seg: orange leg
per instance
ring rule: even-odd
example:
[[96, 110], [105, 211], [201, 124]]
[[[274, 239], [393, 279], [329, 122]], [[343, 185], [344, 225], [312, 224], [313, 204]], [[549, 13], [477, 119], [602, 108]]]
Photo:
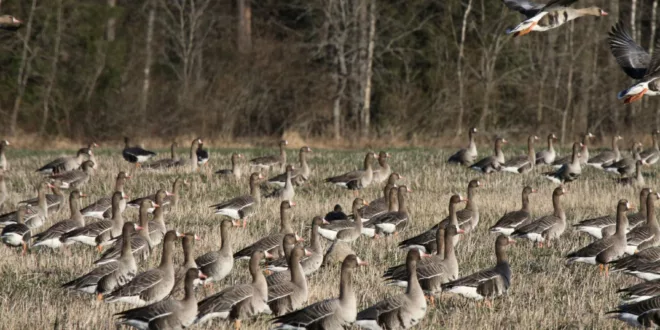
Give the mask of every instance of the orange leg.
[[102, 301], [103, 299], [103, 294], [99, 293], [96, 295], [97, 302], [98, 301]]
[[543, 242], [538, 242], [538, 246], [539, 248], [543, 248]]
[[648, 88], [644, 88], [640, 93], [628, 97], [624, 100], [624, 104], [627, 104], [632, 103], [642, 98], [644, 94], [648, 91]]
[[609, 266], [607, 263], [605, 266], [605, 276], [606, 278], [609, 277]]
[[492, 302], [490, 300], [486, 299], [484, 303], [485, 303], [486, 306], [490, 309], [492, 309]]
[[27, 245], [24, 241], [22, 244], [22, 254], [20, 255], [24, 256], [26, 253], [27, 249]]
[[97, 249], [100, 254], [103, 250], [103, 246], [99, 244], [98, 246], [97, 244]]
[[243, 228], [246, 228], [247, 220], [248, 219], [243, 219], [243, 226], [242, 224]]
[[235, 320], [234, 324], [234, 328], [235, 330], [239, 330], [241, 326], [241, 320]]
[[518, 32], [514, 34], [514, 37], [522, 36], [530, 33], [534, 27], [539, 23], [537, 22], [533, 22], [529, 27], [524, 30]]
[[429, 305], [431, 306], [435, 306], [435, 297], [433, 295], [429, 295], [428, 297], [427, 295], [428, 302], [429, 300]]

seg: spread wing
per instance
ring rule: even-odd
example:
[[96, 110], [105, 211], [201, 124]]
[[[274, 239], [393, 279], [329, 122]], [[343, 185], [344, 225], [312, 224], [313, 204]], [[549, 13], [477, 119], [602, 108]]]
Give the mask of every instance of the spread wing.
[[510, 9], [519, 12], [527, 17], [532, 17], [539, 13], [544, 6], [544, 5], [535, 4], [526, 0], [502, 0], [505, 5]]
[[619, 21], [611, 30], [609, 33], [608, 41], [611, 51], [617, 62], [628, 76], [634, 79], [642, 79], [646, 74], [651, 62], [651, 55], [633, 40], [626, 30], [622, 21]]

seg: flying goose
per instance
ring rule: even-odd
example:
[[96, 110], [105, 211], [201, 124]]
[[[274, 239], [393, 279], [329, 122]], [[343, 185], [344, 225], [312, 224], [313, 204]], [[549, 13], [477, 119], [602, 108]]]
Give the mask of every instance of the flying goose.
[[447, 163], [455, 163], [463, 165], [468, 166], [472, 165], [478, 156], [477, 148], [475, 141], [475, 136], [477, 132], [477, 128], [473, 127], [468, 131], [469, 139], [469, 146], [465, 149], [461, 149], [448, 158]]
[[527, 155], [521, 155], [513, 158], [507, 161], [501, 165], [501, 170], [507, 172], [523, 174], [529, 172], [534, 169], [536, 162], [535, 156], [536, 156], [533, 145], [535, 141], [539, 139], [537, 136], [532, 135], [528, 137], [528, 150]]
[[9, 15], [1, 15], [0, 18], [0, 29], [10, 31], [15, 31], [19, 29], [22, 25], [24, 23], [13, 16]]
[[261, 193], [257, 183], [264, 177], [258, 173], [252, 173], [249, 181], [250, 195], [242, 195], [220, 203], [209, 206], [215, 210], [215, 214], [225, 215], [234, 219], [243, 221], [243, 227], [245, 227], [247, 222], [247, 218], [255, 213], [255, 209], [260, 205], [261, 199]]
[[517, 227], [511, 235], [513, 237], [519, 237], [528, 239], [534, 242], [538, 242], [539, 247], [543, 247], [543, 243], [547, 241], [554, 240], [558, 239], [563, 233], [566, 227], [566, 216], [561, 204], [561, 197], [567, 193], [567, 192], [562, 185], [554, 190], [552, 196], [553, 208], [554, 210], [552, 214], [543, 216], [525, 225]]
[[621, 156], [618, 145], [618, 141], [624, 139], [618, 135], [614, 135], [612, 138], [612, 150], [606, 150], [595, 156], [589, 159], [586, 164], [595, 168], [604, 169], [604, 167], [608, 166], [617, 161], [621, 160]]
[[524, 15], [527, 19], [522, 22], [512, 29], [508, 29], [505, 33], [511, 34], [515, 37], [525, 35], [533, 31], [541, 32], [556, 28], [574, 19], [585, 16], [608, 16], [607, 12], [597, 7], [580, 8], [578, 9], [568, 7], [578, 0], [552, 0], [544, 5], [540, 5], [532, 3], [526, 0], [502, 0], [509, 9], [517, 11]]
[[285, 146], [289, 144], [287, 140], [281, 140], [279, 143], [280, 155], [271, 155], [259, 157], [249, 160], [249, 166], [267, 170], [276, 165], [280, 165], [283, 170], [287, 159], [286, 155]]
[[142, 163], [147, 161], [156, 155], [156, 153], [151, 151], [146, 150], [138, 146], [130, 147], [130, 140], [127, 136], [124, 139], [125, 148], [122, 151], [122, 155], [125, 160], [130, 163], [135, 163], [137, 168]]
[[502, 145], [507, 143], [508, 141], [500, 137], [495, 138], [494, 150], [494, 154], [480, 160], [472, 165], [471, 164], [471, 169], [487, 174], [489, 174], [500, 170], [501, 165], [505, 163], [505, 159], [502, 150]]
[[536, 153], [536, 165], [551, 165], [555, 161], [557, 154], [553, 146], [553, 142], [558, 140], [556, 134], [552, 133], [547, 136], [547, 150], [543, 150]]
[[503, 234], [509, 236], [519, 227], [526, 224], [532, 220], [529, 208], [529, 195], [538, 191], [529, 186], [525, 186], [522, 191], [522, 206], [520, 210], [509, 212], [503, 216], [490, 228], [490, 232]]

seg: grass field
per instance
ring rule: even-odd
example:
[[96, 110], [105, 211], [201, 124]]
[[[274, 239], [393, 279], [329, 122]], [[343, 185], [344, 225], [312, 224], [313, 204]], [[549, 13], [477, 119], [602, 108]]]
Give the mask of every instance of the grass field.
[[[567, 267], [563, 255], [585, 245], [592, 240], [569, 229], [558, 243], [540, 250], [528, 241], [520, 241], [508, 250], [513, 273], [512, 284], [508, 294], [495, 300], [492, 309], [477, 307], [475, 302], [444, 293], [417, 328], [422, 329], [611, 329], [623, 327], [623, 323], [609, 319], [603, 315], [619, 303], [615, 290], [632, 284], [638, 281], [616, 273], [605, 279], [595, 266], [578, 264]], [[464, 168], [444, 164], [451, 150], [401, 149], [390, 151], [392, 168], [406, 177], [402, 182], [413, 190], [410, 199], [411, 224], [399, 237], [373, 241], [363, 236], [354, 243], [354, 250], [371, 264], [356, 273], [356, 289], [360, 308], [367, 307], [386, 296], [402, 292], [399, 288], [383, 286], [380, 276], [387, 267], [404, 262], [405, 254], [397, 249], [398, 241], [421, 232], [446, 216], [449, 197], [455, 193], [465, 194], [468, 180], [482, 177], [482, 186], [476, 196], [482, 218], [478, 228], [458, 244], [457, 253], [461, 276], [494, 264], [494, 235], [487, 230], [503, 213], [519, 208], [522, 186], [529, 184], [540, 191], [530, 197], [530, 208], [536, 217], [552, 212], [551, 194], [555, 185], [540, 176], [539, 171], [523, 176], [502, 173], [486, 176]], [[99, 256], [95, 249], [85, 246], [73, 246], [71, 255], [49, 250], [33, 251], [22, 258], [20, 251], [2, 247], [0, 251], [0, 329], [115, 329], [113, 314], [131, 306], [98, 302], [92, 296], [62, 290], [60, 285], [92, 269], [92, 262]], [[221, 216], [215, 216], [207, 206], [248, 191], [247, 175], [238, 184], [222, 181], [210, 174], [179, 171], [152, 172], [138, 170], [125, 186], [131, 198], [153, 193], [160, 188], [170, 189], [176, 176], [189, 178], [191, 185], [182, 189], [179, 207], [165, 216], [168, 228], [197, 233], [202, 239], [195, 244], [195, 256], [219, 248]], [[337, 202], [348, 210], [354, 195], [323, 182], [323, 178], [361, 167], [365, 150], [347, 152], [315, 149], [309, 160], [313, 175], [307, 186], [296, 190], [294, 223], [296, 230], [307, 238], [312, 217], [326, 214]], [[586, 218], [614, 212], [618, 199], [626, 198], [638, 205], [638, 190], [616, 186], [609, 174], [586, 168], [578, 181], [568, 185], [569, 191], [563, 200], [569, 225]], [[15, 151], [7, 154], [12, 169], [7, 175], [10, 197], [3, 211], [13, 210], [17, 201], [35, 196], [34, 186], [42, 178], [33, 170], [60, 153]], [[97, 151], [100, 168], [83, 190], [89, 196], [83, 201], [85, 205], [112, 192], [115, 176], [119, 170], [133, 170], [116, 149]], [[279, 228], [279, 201], [265, 201], [245, 229], [233, 228], [234, 251]], [[309, 303], [338, 295], [339, 270], [335, 267], [323, 269], [309, 277]], [[201, 299], [227, 286], [250, 281], [246, 261], [238, 261], [230, 276], [210, 290], [199, 288], [197, 296]], [[215, 170], [229, 167], [229, 155], [235, 150], [211, 150], [210, 167]], [[243, 322], [243, 329], [267, 329], [268, 315]], [[68, 217], [68, 206], [57, 214], [51, 215], [48, 223], [36, 232], [44, 230], [54, 222]], [[157, 247], [141, 270], [153, 267], [159, 262], [161, 247]], [[381, 195], [381, 187], [372, 186], [362, 192], [368, 201]], [[230, 323], [216, 322], [193, 328], [205, 329], [227, 329]], [[647, 185], [655, 190], [657, 168], [648, 169]], [[274, 152], [269, 150], [244, 149], [247, 158]], [[127, 209], [125, 219], [137, 220], [136, 209]], [[288, 160], [297, 160], [297, 150], [289, 150]], [[177, 261], [182, 261], [181, 245], [177, 244]], [[480, 150], [480, 156], [491, 153], [489, 148]], [[159, 156], [169, 154], [163, 149]], [[188, 154], [181, 149], [182, 158]]]

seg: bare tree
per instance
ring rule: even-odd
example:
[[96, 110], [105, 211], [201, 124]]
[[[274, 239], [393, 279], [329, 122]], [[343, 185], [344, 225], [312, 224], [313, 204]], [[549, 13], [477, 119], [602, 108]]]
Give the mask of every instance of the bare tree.
[[362, 115], [362, 137], [367, 138], [369, 134], [370, 120], [370, 112], [372, 85], [372, 81], [373, 61], [376, 29], [376, 0], [371, 0], [369, 3], [369, 17], [367, 51], [367, 55], [365, 60], [366, 64], [366, 68], [364, 74], [364, 91]]
[[8, 136], [14, 136], [16, 132], [18, 116], [21, 106], [29, 77], [31, 73], [31, 64], [32, 60], [36, 54], [36, 50], [30, 50], [29, 42], [32, 36], [32, 28], [37, 0], [32, 0], [28, 17], [25, 35], [23, 37], [23, 45], [17, 80], [17, 90], [11, 115]]
[[239, 52], [245, 54], [250, 52], [252, 48], [252, 36], [251, 29], [252, 19], [251, 0], [237, 0], [237, 15], [238, 19], [237, 38], [237, 43]]
[[153, 53], [152, 49], [154, 25], [156, 13], [155, 6], [149, 0], [148, 5], [148, 11], [147, 30], [145, 44], [145, 52], [144, 75], [142, 86], [142, 91], [140, 97], [140, 113], [143, 125], [146, 123], [150, 84], [151, 84], [151, 68], [153, 60]]
[[459, 50], [457, 62], [457, 73], [459, 93], [459, 113], [458, 117], [456, 134], [461, 135], [463, 131], [463, 125], [465, 109], [464, 108], [464, 87], [463, 66], [464, 50], [464, 46], [466, 39], [467, 22], [472, 6], [472, 0], [468, 0], [467, 6], [464, 12], [462, 23]]
[[61, 41], [63, 25], [62, 12], [62, 0], [57, 0], [57, 11], [56, 18], [57, 26], [55, 32], [55, 43], [53, 47], [53, 53], [51, 65], [51, 71], [49, 76], [47, 79], [46, 88], [44, 93], [43, 108], [42, 121], [39, 133], [42, 137], [46, 133], [46, 129], [49, 117], [49, 112], [51, 96], [56, 80], [57, 76]]

